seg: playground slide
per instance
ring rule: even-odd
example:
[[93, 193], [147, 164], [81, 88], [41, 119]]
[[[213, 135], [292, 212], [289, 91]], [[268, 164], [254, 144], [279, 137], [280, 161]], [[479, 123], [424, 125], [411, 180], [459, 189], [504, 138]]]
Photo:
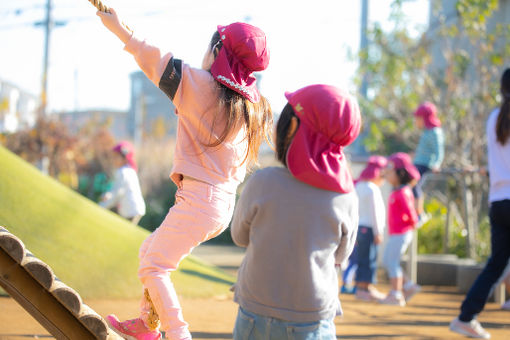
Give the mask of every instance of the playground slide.
[[80, 295], [57, 278], [50, 267], [27, 250], [21, 240], [11, 233], [5, 228], [0, 225], [0, 286], [26, 310], [45, 328], [57, 339], [92, 339], [111, 340], [123, 339], [110, 329], [103, 318], [82, 302]]

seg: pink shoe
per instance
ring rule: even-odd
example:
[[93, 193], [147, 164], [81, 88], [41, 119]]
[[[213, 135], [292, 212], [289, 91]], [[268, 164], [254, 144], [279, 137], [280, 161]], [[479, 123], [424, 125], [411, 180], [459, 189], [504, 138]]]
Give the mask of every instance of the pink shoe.
[[115, 315], [107, 315], [106, 320], [111, 329], [121, 336], [125, 339], [130, 340], [157, 340], [161, 339], [161, 333], [157, 330], [152, 331], [146, 327], [142, 320], [139, 318], [127, 320], [121, 323]]

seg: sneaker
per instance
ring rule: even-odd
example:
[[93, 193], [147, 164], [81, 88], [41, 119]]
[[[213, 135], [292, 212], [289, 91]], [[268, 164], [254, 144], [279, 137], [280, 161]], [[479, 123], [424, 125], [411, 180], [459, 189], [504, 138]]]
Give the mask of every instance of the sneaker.
[[420, 228], [428, 222], [432, 217], [430, 214], [423, 212], [425, 213], [421, 213], [418, 217], [418, 221], [416, 227], [419, 228]]
[[105, 318], [110, 328], [123, 338], [129, 340], [157, 340], [161, 339], [161, 333], [157, 330], [152, 330], [148, 329], [140, 318], [133, 319], [120, 322], [115, 315], [109, 315]]
[[456, 318], [450, 323], [449, 329], [454, 332], [467, 336], [474, 338], [479, 338], [488, 339], [492, 336], [484, 329], [476, 319], [474, 319], [469, 322], [463, 322]]
[[508, 300], [500, 307], [504, 310], [510, 311], [510, 300]]
[[406, 305], [405, 299], [404, 299], [402, 295], [397, 295], [393, 293], [389, 293], [385, 298], [379, 301], [381, 304], [398, 306], [403, 307]]
[[411, 298], [419, 292], [421, 291], [421, 286], [417, 284], [413, 284], [408, 288], [403, 290], [403, 294], [406, 301], [407, 302], [409, 302]]
[[341, 293], [344, 294], [355, 294], [356, 292], [356, 286], [352, 286], [342, 285], [341, 289]]
[[385, 297], [384, 294], [383, 294], [376, 290], [366, 290], [358, 289], [355, 294], [355, 298], [362, 301], [368, 301], [366, 302], [377, 301], [381, 300]]
[[387, 295], [383, 293], [376, 289], [374, 286], [370, 285], [368, 289], [372, 296], [374, 296], [377, 300], [378, 301], [384, 299], [386, 296]]

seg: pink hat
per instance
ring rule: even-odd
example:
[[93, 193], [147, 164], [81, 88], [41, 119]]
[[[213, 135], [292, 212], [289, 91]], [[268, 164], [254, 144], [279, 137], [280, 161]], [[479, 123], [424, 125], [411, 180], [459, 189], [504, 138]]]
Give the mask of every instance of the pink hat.
[[388, 160], [393, 163], [393, 166], [395, 170], [400, 169], [402, 168], [406, 170], [411, 177], [412, 178], [416, 180], [420, 180], [420, 174], [418, 170], [414, 165], [411, 160], [410, 156], [407, 154], [402, 152], [398, 152], [391, 155]]
[[429, 102], [423, 102], [417, 109], [414, 113], [414, 116], [419, 116], [423, 118], [425, 125], [426, 129], [431, 129], [435, 127], [439, 127], [441, 126], [441, 122], [437, 116], [437, 111], [436, 107], [433, 103]]
[[380, 176], [381, 170], [387, 166], [388, 160], [384, 157], [375, 155], [370, 157], [367, 164], [365, 168], [361, 173], [357, 181], [367, 181], [371, 180]]
[[135, 170], [137, 170], [137, 166], [136, 162], [134, 158], [134, 148], [132, 144], [128, 141], [121, 141], [113, 147], [113, 151], [120, 153], [126, 160], [131, 167]]
[[342, 148], [353, 142], [359, 134], [361, 122], [360, 111], [356, 99], [335, 87], [326, 85], [312, 85], [291, 93], [284, 94], [300, 121], [299, 126], [288, 149], [286, 157], [287, 166], [292, 175], [303, 182], [322, 189], [344, 193], [350, 192], [354, 189], [352, 177]]
[[261, 71], [267, 68], [269, 61], [269, 51], [266, 45], [266, 37], [263, 31], [256, 27], [245, 23], [234, 23], [227, 26], [218, 26], [218, 31], [220, 35], [223, 45], [213, 63], [211, 69], [211, 73], [217, 81], [240, 94], [255, 104], [260, 100], [260, 95], [256, 85], [256, 78], [252, 73], [256, 71]]

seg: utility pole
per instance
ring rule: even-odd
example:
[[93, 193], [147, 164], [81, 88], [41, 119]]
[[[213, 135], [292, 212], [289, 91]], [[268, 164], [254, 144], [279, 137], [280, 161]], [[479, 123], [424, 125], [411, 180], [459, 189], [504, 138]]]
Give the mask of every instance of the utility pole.
[[46, 7], [46, 17], [44, 21], [35, 23], [34, 26], [44, 26], [45, 32], [44, 58], [43, 63], [42, 85], [41, 88], [41, 108], [40, 112], [43, 116], [47, 115], [48, 81], [49, 56], [50, 46], [50, 42], [51, 30], [56, 26], [63, 26], [68, 22], [60, 21], [54, 22], [51, 17], [52, 5], [52, 0], [47, 0]]
[[[369, 0], [362, 0], [361, 11], [361, 21], [360, 44], [360, 51], [366, 50], [368, 46], [368, 39], [367, 35], [368, 31], [368, 26], [369, 4]], [[367, 97], [368, 79], [366, 73], [362, 77], [362, 81], [360, 90], [360, 94], [365, 98]]]
[[52, 26], [51, 17], [51, 13], [52, 7], [51, 0], [47, 0], [46, 9], [46, 19], [44, 23], [45, 29], [45, 44], [44, 49], [43, 72], [42, 78], [41, 97], [41, 112], [44, 117], [47, 113], [46, 111], [47, 109], [47, 95], [48, 75], [49, 53], [49, 49], [50, 35]]

